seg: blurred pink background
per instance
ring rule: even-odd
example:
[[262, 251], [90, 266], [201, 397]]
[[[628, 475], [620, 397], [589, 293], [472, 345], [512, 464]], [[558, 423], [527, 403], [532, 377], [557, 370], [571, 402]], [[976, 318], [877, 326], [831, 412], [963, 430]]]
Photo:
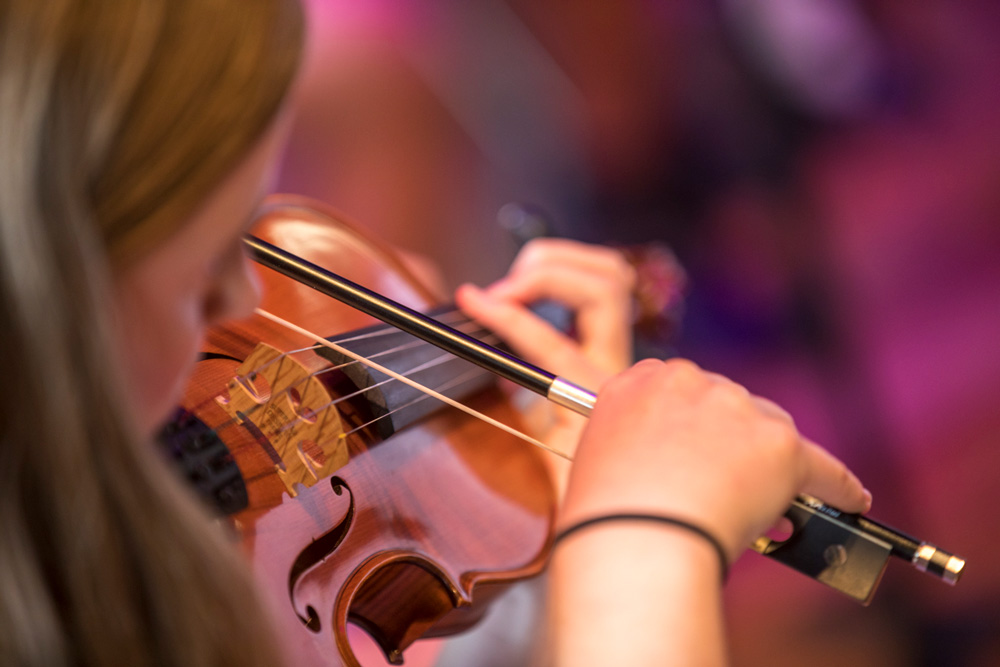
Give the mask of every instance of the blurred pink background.
[[691, 280], [681, 333], [670, 341], [647, 341], [721, 372], [787, 407], [802, 431], [848, 461], [874, 493], [873, 517], [968, 558], [967, 574], [955, 589], [893, 561], [872, 606], [865, 608], [789, 570], [750, 553], [736, 565], [727, 590], [733, 665], [1000, 665], [1000, 537], [993, 499], [1000, 477], [1000, 35], [1000, 5], [990, 0], [900, 2], [815, 0], [695, 0], [564, 3], [547, 0], [427, 0], [423, 2], [310, 0], [311, 42], [298, 100], [299, 115], [280, 180], [280, 190], [313, 196], [344, 210], [386, 240], [438, 263], [447, 287], [468, 280], [485, 283], [502, 275], [516, 248], [494, 216], [506, 201], [531, 201], [549, 211], [559, 234], [596, 242], [634, 244], [660, 240], [672, 245]]

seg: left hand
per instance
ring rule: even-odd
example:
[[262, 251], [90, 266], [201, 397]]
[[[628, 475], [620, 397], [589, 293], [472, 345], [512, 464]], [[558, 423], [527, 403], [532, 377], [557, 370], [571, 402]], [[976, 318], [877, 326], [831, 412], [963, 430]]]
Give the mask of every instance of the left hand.
[[[504, 278], [484, 289], [465, 284], [456, 292], [456, 303], [468, 315], [500, 336], [514, 352], [530, 363], [596, 392], [604, 382], [630, 365], [632, 361], [632, 293], [635, 282], [635, 271], [617, 250], [568, 240], [547, 238], [533, 240], [524, 246]], [[563, 408], [551, 405], [551, 425], [544, 437], [550, 445], [570, 455], [575, 449], [586, 419]], [[574, 312], [575, 337], [560, 332], [530, 311], [528, 305], [541, 300], [552, 300], [564, 305]]]
[[[519, 355], [529, 362], [594, 391], [610, 377], [628, 367], [632, 361], [631, 325], [632, 293], [635, 283], [635, 271], [618, 251], [606, 247], [586, 244], [569, 239], [535, 239], [524, 246], [505, 277], [482, 290], [470, 285], [462, 285], [456, 293], [456, 301], [464, 312], [500, 336]], [[557, 301], [574, 312], [576, 339], [558, 331], [528, 309], [529, 304], [543, 300]]]

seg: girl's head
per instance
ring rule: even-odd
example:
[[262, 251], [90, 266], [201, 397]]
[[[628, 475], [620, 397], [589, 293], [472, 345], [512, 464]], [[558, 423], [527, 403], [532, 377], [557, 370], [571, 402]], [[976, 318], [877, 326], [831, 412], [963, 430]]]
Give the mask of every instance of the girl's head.
[[[199, 334], [201, 312], [156, 313], [171, 298], [236, 302], [210, 304], [208, 316], [238, 314], [248, 298], [232, 292], [247, 289], [245, 271], [238, 261], [237, 235], [230, 219], [248, 216], [258, 196], [260, 176], [241, 166], [243, 200], [229, 196], [228, 207], [211, 206], [212, 197], [223, 182], [232, 190], [233, 172], [266, 134], [280, 108], [297, 63], [301, 32], [298, 8], [291, 2], [208, 0], [181, 3], [171, 0], [48, 0], [44, 2], [6, 2], [4, 8], [5, 49], [0, 65], [5, 86], [0, 101], [0, 117], [8, 145], [2, 153], [16, 160], [18, 174], [9, 169], [0, 185], [0, 214], [9, 226], [15, 217], [33, 222], [37, 234], [63, 235], [66, 243], [111, 257], [116, 282], [127, 282], [126, 308], [118, 310], [126, 334], [118, 345], [142, 426], [165, 415], [165, 395], [150, 396], [150, 390], [176, 388], [181, 373], [193, 357], [170, 356], [181, 344], [178, 333]], [[215, 218], [185, 236], [192, 253], [179, 253], [176, 266], [165, 266], [162, 247], [179, 244], [181, 232], [208, 207]], [[134, 276], [149, 259], [160, 262], [160, 271], [148, 285], [137, 285]], [[225, 281], [224, 294], [210, 295], [215, 286], [194, 284]], [[58, 255], [78, 249], [54, 246], [54, 262], [67, 261]], [[224, 248], [214, 236], [228, 225], [228, 244]], [[254, 171], [264, 170], [269, 156], [255, 158]], [[216, 242], [208, 248], [197, 237]], [[208, 256], [227, 252], [228, 258]]]
[[[153, 312], [170, 297], [237, 301], [211, 304], [209, 316], [237, 314], [248, 298], [231, 292], [246, 288], [244, 270], [234, 260], [237, 236], [228, 217], [247, 217], [258, 196], [260, 174], [237, 170], [249, 184], [221, 207], [210, 202], [223, 181], [231, 190], [234, 173], [273, 124], [297, 64], [301, 30], [298, 9], [293, 2], [210, 0], [179, 2], [171, 0], [49, 0], [38, 2], [14, 0], [2, 4], [3, 44], [0, 108], [6, 168], [0, 180], [0, 211], [6, 227], [29, 219], [40, 244], [42, 234], [64, 237], [50, 248], [53, 264], [67, 261], [63, 253], [87, 252], [108, 255], [116, 282], [125, 276], [129, 294], [122, 315], [126, 335], [119, 346], [142, 425], [164, 415], [163, 397], [149, 396], [146, 378], [163, 388], [178, 381], [164, 376], [164, 369], [187, 368], [190, 359], [169, 358], [181, 341], [168, 336], [176, 327], [197, 334], [200, 314]], [[184, 229], [208, 207], [214, 217], [193, 234], [208, 240], [229, 222], [231, 245], [206, 248], [190, 231], [185, 238], [203, 262], [193, 266], [194, 257], [181, 253], [176, 267], [164, 266], [162, 247], [177, 244]], [[132, 278], [151, 257], [163, 269], [149, 285], [136, 285]], [[225, 295], [207, 295], [212, 286], [193, 283], [226, 280]], [[156, 322], [156, 329], [137, 327], [133, 313]], [[269, 156], [255, 159], [255, 170], [263, 170]], [[206, 251], [228, 254], [230, 258], [206, 257]], [[135, 370], [156, 372], [135, 378]], [[8, 265], [12, 274], [25, 268]], [[138, 335], [157, 334], [140, 341]]]
[[170, 406], [204, 325], [245, 310], [254, 298], [239, 249], [239, 233], [259, 196], [270, 156], [277, 150], [272, 128], [297, 67], [302, 38], [301, 11], [294, 0], [0, 0], [0, 311], [0, 369], [6, 383], [0, 419], [0, 563], [0, 662], [35, 664], [145, 664], [158, 654], [162, 664], [268, 660], [247, 580], [191, 500], [136, 434], [147, 434]]

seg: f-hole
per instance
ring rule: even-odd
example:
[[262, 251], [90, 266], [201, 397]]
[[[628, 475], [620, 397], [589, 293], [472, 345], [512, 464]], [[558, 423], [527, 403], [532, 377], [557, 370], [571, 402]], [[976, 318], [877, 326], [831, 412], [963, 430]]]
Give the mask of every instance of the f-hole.
[[329, 530], [314, 540], [309, 546], [302, 550], [290, 569], [288, 585], [289, 598], [297, 615], [304, 625], [312, 631], [318, 633], [322, 630], [322, 626], [318, 612], [310, 605], [305, 606], [306, 617], [299, 613], [294, 596], [294, 589], [301, 576], [310, 569], [330, 556], [344, 540], [353, 522], [355, 511], [355, 500], [349, 487], [342, 478], [335, 476], [330, 480], [333, 491], [339, 496], [346, 492], [349, 498], [348, 510], [343, 519]]

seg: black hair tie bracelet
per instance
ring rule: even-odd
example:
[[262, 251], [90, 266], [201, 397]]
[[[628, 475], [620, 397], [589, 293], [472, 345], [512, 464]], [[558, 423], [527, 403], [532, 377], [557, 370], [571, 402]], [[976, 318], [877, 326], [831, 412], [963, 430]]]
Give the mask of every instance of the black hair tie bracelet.
[[720, 541], [713, 535], [701, 527], [681, 519], [662, 515], [639, 513], [623, 513], [597, 516], [582, 520], [558, 532], [553, 541], [553, 550], [561, 542], [571, 535], [581, 530], [597, 524], [616, 521], [646, 521], [660, 523], [682, 528], [703, 538], [714, 548], [718, 555], [721, 568], [723, 582], [727, 581], [729, 569], [728, 556]]

